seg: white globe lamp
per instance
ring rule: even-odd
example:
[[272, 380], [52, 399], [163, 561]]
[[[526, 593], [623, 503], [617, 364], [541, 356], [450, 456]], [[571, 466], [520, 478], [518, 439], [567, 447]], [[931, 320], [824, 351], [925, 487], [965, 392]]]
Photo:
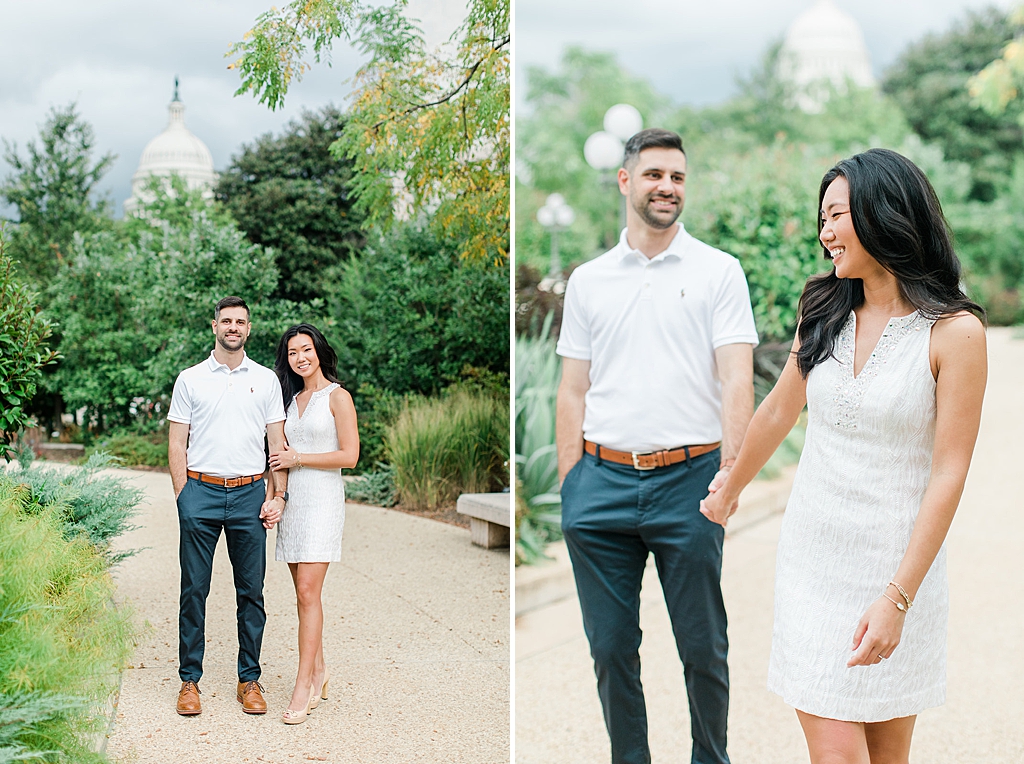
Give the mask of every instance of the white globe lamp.
[[643, 129], [643, 118], [636, 108], [628, 104], [617, 104], [608, 109], [604, 117], [604, 130], [624, 142]]
[[590, 166], [599, 171], [610, 170], [619, 166], [622, 162], [624, 146], [622, 142], [612, 133], [604, 131], [598, 131], [587, 138], [584, 147], [584, 157]]
[[548, 196], [544, 205], [537, 212], [537, 221], [551, 233], [551, 248], [549, 273], [539, 286], [546, 291], [558, 290], [556, 285], [560, 283], [562, 268], [558, 248], [558, 234], [571, 226], [575, 219], [575, 211], [566, 203], [562, 194], [554, 193]]

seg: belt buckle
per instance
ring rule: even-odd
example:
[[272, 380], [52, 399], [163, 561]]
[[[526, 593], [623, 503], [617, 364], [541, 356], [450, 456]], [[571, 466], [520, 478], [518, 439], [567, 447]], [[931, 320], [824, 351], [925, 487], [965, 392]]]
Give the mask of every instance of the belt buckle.
[[230, 479], [226, 479], [224, 484], [226, 488], [232, 488], [239, 487], [243, 484], [241, 482], [242, 478], [232, 478]]
[[637, 457], [651, 455], [655, 452], [637, 452], [631, 452], [633, 465], [636, 470], [643, 471], [650, 471], [655, 469], [659, 466], [656, 463], [649, 466], [641, 466]]

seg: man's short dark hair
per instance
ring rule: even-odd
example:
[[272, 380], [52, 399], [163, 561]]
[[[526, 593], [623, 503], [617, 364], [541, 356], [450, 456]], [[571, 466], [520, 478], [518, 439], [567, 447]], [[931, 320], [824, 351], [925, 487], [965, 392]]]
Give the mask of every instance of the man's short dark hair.
[[641, 152], [646, 149], [653, 148], [666, 148], [678, 150], [686, 156], [680, 136], [674, 132], [658, 128], [648, 128], [633, 135], [627, 142], [625, 146], [623, 161], [623, 167], [629, 170], [635, 165]]
[[249, 318], [250, 312], [248, 307], [244, 300], [236, 296], [229, 296], [222, 299], [216, 304], [215, 311], [215, 320], [219, 320], [222, 309], [227, 308], [240, 307], [245, 309], [247, 314], [247, 321]]

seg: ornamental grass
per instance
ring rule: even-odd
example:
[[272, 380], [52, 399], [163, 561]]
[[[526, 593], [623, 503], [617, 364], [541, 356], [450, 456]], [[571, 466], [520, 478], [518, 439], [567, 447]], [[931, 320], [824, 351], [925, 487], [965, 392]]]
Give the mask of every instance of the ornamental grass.
[[68, 539], [65, 519], [72, 508], [65, 502], [39, 504], [30, 489], [9, 476], [0, 475], [0, 762], [28, 760], [88, 762], [106, 762], [106, 757], [96, 752], [94, 743], [107, 724], [104, 704], [117, 688], [120, 670], [133, 651], [134, 633], [130, 608], [114, 606], [114, 584], [109, 573], [110, 559], [82, 533]]
[[507, 403], [485, 393], [462, 389], [439, 398], [415, 398], [407, 401], [386, 435], [387, 458], [394, 470], [394, 478], [402, 506], [409, 509], [430, 510], [453, 503], [461, 493], [474, 493], [500, 490], [508, 484], [509, 418]]

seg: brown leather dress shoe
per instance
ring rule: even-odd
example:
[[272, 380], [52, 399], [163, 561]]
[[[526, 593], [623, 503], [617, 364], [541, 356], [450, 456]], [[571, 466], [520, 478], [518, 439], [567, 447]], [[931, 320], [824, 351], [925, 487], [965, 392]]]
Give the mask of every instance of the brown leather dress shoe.
[[258, 681], [249, 681], [247, 682], [238, 682], [236, 698], [243, 706], [243, 712], [250, 714], [265, 714], [267, 711], [267, 705], [262, 695], [263, 688]]
[[197, 715], [201, 713], [200, 692], [197, 684], [192, 681], [183, 681], [177, 698], [176, 710], [179, 715]]

